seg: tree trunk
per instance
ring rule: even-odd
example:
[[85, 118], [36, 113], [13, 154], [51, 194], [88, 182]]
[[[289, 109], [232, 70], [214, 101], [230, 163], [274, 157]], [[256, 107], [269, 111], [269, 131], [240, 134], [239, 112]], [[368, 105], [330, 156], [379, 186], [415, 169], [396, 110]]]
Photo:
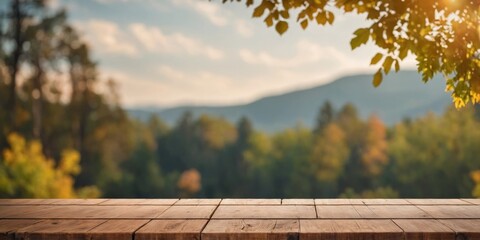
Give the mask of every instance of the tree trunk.
[[16, 115], [16, 95], [17, 75], [19, 68], [20, 58], [22, 54], [22, 50], [24, 41], [21, 33], [22, 29], [23, 15], [21, 11], [20, 4], [20, 0], [14, 0], [12, 6], [12, 11], [13, 15], [12, 17], [14, 29], [14, 41], [15, 43], [9, 68], [10, 68], [10, 79], [9, 98], [6, 108], [10, 115], [9, 119], [11, 131], [15, 131], [16, 127], [15, 117]]
[[36, 75], [33, 79], [33, 87], [34, 85], [33, 92], [32, 97], [33, 95], [32, 106], [33, 128], [33, 136], [36, 138], [41, 140], [42, 144], [45, 144], [42, 137], [42, 133], [43, 107], [43, 92], [42, 85], [43, 87], [42, 80], [44, 74], [39, 62], [35, 63], [36, 71]]

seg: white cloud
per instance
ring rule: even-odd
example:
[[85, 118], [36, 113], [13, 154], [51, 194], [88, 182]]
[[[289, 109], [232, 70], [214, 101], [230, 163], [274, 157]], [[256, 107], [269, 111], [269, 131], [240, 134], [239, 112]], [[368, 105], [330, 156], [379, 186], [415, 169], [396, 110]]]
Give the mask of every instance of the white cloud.
[[244, 62], [255, 65], [263, 65], [271, 67], [296, 67], [311, 63], [317, 62], [321, 60], [331, 60], [339, 62], [343, 66], [351, 66], [356, 64], [357, 62], [348, 57], [338, 50], [330, 46], [322, 46], [307, 40], [299, 40], [296, 46], [296, 52], [294, 56], [283, 58], [274, 56], [267, 52], [263, 51], [256, 53], [247, 49], [243, 49], [239, 50], [239, 55]]
[[251, 25], [250, 25], [245, 21], [241, 19], [239, 19], [235, 21], [235, 28], [238, 34], [239, 34], [244, 37], [249, 37], [253, 36], [253, 29]]
[[208, 95], [211, 94], [222, 94], [217, 91], [229, 90], [230, 87], [233, 87], [233, 80], [226, 76], [225, 76], [207, 71], [201, 71], [193, 73], [185, 72], [167, 65], [161, 65], [157, 71], [164, 80], [173, 86], [181, 87], [183, 89], [194, 91], [199, 91], [200, 94], [204, 93]]
[[121, 54], [132, 56], [137, 54], [138, 50], [132, 42], [128, 40], [128, 35], [121, 31], [118, 25], [112, 22], [107, 21], [98, 19], [93, 19], [86, 22], [81, 22], [76, 24], [81, 31], [85, 33], [85, 36], [88, 42], [93, 45], [95, 51], [106, 53]]
[[190, 8], [194, 10], [202, 16], [206, 18], [213, 24], [217, 26], [226, 26], [228, 23], [228, 18], [224, 14], [226, 9], [222, 9], [216, 4], [208, 1], [194, 0], [172, 0], [173, 3], [178, 6], [185, 6]]
[[334, 78], [331, 76], [340, 76], [346, 73], [344, 69], [336, 70], [324, 69], [320, 68], [308, 71], [304, 71], [285, 69], [268, 69], [264, 71], [254, 72], [249, 78], [239, 78], [235, 76], [224, 75], [211, 71], [204, 70], [200, 71], [189, 71], [179, 67], [174, 67], [170, 65], [160, 65], [154, 74], [149, 76], [139, 76], [128, 72], [128, 70], [112, 69], [101, 70], [104, 78], [111, 77], [118, 82], [123, 104], [127, 106], [142, 106], [150, 105], [171, 106], [187, 104], [209, 104], [220, 105], [246, 103], [265, 96], [291, 91], [295, 89], [300, 89], [328, 82]]
[[218, 4], [210, 1], [196, 0], [171, 0], [174, 5], [186, 7], [191, 9], [198, 13], [201, 16], [209, 20], [213, 25], [221, 27], [231, 26], [240, 36], [247, 37], [251, 37], [253, 34], [253, 30], [252, 26], [242, 19], [233, 17], [231, 12], [222, 7]]
[[192, 55], [198, 55], [205, 56], [213, 60], [223, 59], [224, 55], [222, 51], [211, 46], [207, 45], [196, 39], [185, 36], [181, 33], [165, 34], [160, 28], [154, 27], [149, 27], [140, 23], [129, 24], [129, 30], [137, 40], [142, 45], [149, 51], [167, 53], [181, 53], [183, 52]]
[[176, 68], [166, 65], [161, 65], [158, 69], [157, 74], [154, 76], [143, 78], [118, 69], [102, 69], [102, 78], [113, 78], [119, 85], [119, 90], [122, 97], [122, 103], [128, 106], [147, 105], [153, 104], [168, 105], [187, 103], [214, 103], [223, 102], [227, 99], [231, 99], [232, 92], [235, 88], [234, 81], [228, 77], [207, 71], [191, 72], [186, 72]]

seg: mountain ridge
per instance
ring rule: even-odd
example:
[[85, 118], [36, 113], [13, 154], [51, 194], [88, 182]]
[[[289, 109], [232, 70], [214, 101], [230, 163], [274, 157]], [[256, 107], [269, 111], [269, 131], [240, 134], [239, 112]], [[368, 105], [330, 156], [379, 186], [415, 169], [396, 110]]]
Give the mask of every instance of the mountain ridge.
[[386, 124], [390, 125], [400, 121], [405, 118], [413, 118], [423, 115], [428, 112], [433, 112], [440, 115], [451, 102], [449, 94], [444, 92], [445, 82], [442, 77], [436, 76], [427, 83], [423, 83], [419, 74], [415, 71], [402, 71], [385, 76], [383, 83], [376, 89], [371, 84], [372, 74], [360, 74], [341, 77], [336, 80], [322, 85], [264, 97], [246, 104], [219, 106], [181, 106], [156, 110], [150, 106], [148, 110], [139, 108], [127, 110], [132, 116], [143, 120], [152, 114], [156, 114], [169, 124], [173, 124], [186, 111], [191, 111], [195, 117], [204, 114], [225, 118], [231, 121], [236, 121], [243, 116], [249, 117], [257, 129], [272, 132], [278, 131], [302, 123], [309, 127], [313, 126], [317, 114], [323, 103], [328, 99], [337, 110], [349, 101], [357, 107], [360, 117], [365, 118], [372, 114], [378, 115]]

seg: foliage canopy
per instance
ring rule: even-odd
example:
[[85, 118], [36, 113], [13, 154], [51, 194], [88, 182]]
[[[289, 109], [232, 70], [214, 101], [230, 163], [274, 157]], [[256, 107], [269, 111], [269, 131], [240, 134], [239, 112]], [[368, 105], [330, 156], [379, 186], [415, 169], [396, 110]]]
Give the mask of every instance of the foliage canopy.
[[417, 70], [422, 74], [424, 82], [430, 81], [435, 74], [443, 74], [446, 79], [446, 91], [450, 91], [456, 107], [462, 107], [469, 103], [480, 103], [480, 28], [479, 23], [480, 0], [327, 0], [223, 0], [224, 3], [230, 1], [245, 2], [248, 7], [253, 6], [253, 17], [262, 18], [268, 27], [275, 26], [276, 31], [280, 34], [284, 34], [288, 29], [290, 20], [295, 19], [303, 29], [315, 23], [319, 25], [333, 24], [335, 19], [334, 8], [349, 13], [356, 13], [365, 16], [368, 26], [356, 30], [350, 43], [352, 50], [370, 41], [383, 50], [372, 56], [371, 65], [379, 65], [378, 71], [374, 74], [373, 83], [375, 87], [380, 85], [384, 74], [388, 74], [393, 69], [397, 72], [400, 68], [400, 62], [410, 54], [415, 56], [417, 63]]

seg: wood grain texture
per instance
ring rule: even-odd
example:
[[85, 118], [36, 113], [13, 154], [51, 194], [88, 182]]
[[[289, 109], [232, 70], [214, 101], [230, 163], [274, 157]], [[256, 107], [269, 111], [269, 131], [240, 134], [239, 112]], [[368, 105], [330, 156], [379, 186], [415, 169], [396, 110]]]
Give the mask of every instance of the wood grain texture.
[[466, 239], [471, 240], [476, 239], [480, 239], [480, 219], [450, 219], [446, 220], [440, 220], [438, 221], [447, 226], [451, 229], [456, 232], [457, 238], [457, 239], [461, 240]]
[[172, 205], [179, 200], [177, 199], [110, 199], [108, 200], [103, 202], [99, 205]]
[[0, 220], [0, 240], [14, 239], [14, 232], [19, 229], [22, 228], [33, 225], [41, 221], [42, 220]]
[[0, 206], [0, 218], [6, 218], [19, 219], [23, 218], [42, 219], [90, 219], [94, 218], [103, 219], [128, 218], [153, 218], [166, 210], [170, 206], [90, 206], [92, 205], [84, 206], [78, 206], [74, 205], [70, 206], [65, 205], [61, 206], [57, 205], [58, 206], [12, 206], [4, 209]]
[[97, 239], [114, 240], [131, 240], [134, 236], [134, 232], [147, 223], [150, 220], [109, 220], [88, 231], [87, 236], [88, 234], [88, 239], [93, 240]]
[[360, 215], [352, 205], [341, 205], [337, 206], [329, 205], [317, 205], [316, 207], [317, 213], [317, 217], [320, 218], [333, 218], [331, 219], [340, 218], [346, 219], [351, 218], [356, 219], [361, 217]]
[[405, 238], [414, 240], [429, 239], [447, 240], [451, 240], [455, 239], [455, 233], [453, 230], [441, 223], [436, 220], [430, 219], [395, 219], [393, 220], [404, 232]]
[[221, 205], [280, 205], [281, 203], [281, 199], [224, 199], [221, 203]]
[[434, 218], [440, 218], [438, 219], [445, 218], [480, 218], [480, 206], [474, 205], [443, 205], [427, 206], [419, 205], [418, 207], [427, 213]]
[[153, 220], [148, 223], [135, 232], [135, 239], [140, 240], [179, 240], [196, 239], [200, 239], [202, 230], [205, 226], [208, 220]]
[[471, 199], [461, 199], [461, 200], [472, 204], [479, 205], [480, 205], [480, 198], [478, 199], [473, 199], [469, 198]]
[[174, 204], [176, 205], [218, 205], [223, 200], [221, 199], [181, 199]]
[[211, 220], [207, 225], [202, 233], [202, 240], [211, 240], [234, 239], [240, 240], [259, 239], [266, 239], [270, 240], [283, 239], [298, 239], [299, 229], [299, 220], [269, 220], [247, 219], [236, 219], [234, 220]]
[[463, 240], [480, 239], [480, 206], [475, 199], [281, 199], [124, 199], [1, 199], [0, 210], [0, 239], [101, 239], [294, 239], [454, 239]]
[[404, 199], [365, 199], [361, 201], [366, 205], [410, 205], [410, 203]]
[[406, 200], [412, 204], [417, 205], [470, 205], [473, 204], [468, 202], [460, 199], [404, 199]]
[[256, 206], [234, 206], [220, 205], [212, 217], [212, 219], [277, 219], [289, 219], [312, 218], [316, 218], [316, 215], [314, 206], [296, 205], [282, 205], [274, 206], [270, 205]]
[[55, 199], [54, 200], [50, 205], [97, 205], [108, 200], [109, 199]]
[[362, 218], [370, 219], [374, 218], [382, 219], [405, 218], [415, 219], [432, 218], [430, 215], [423, 211], [419, 207], [411, 205], [371, 205], [367, 206], [354, 206], [355, 208]]
[[0, 199], [0, 205], [47, 205], [52, 203], [58, 200], [59, 199], [30, 199], [24, 198], [26, 199]]
[[282, 199], [282, 205], [314, 205], [314, 199]]
[[315, 199], [315, 204], [318, 205], [364, 205], [363, 200], [361, 199]]
[[52, 208], [52, 206], [46, 206], [30, 205], [26, 205], [20, 204], [22, 205], [0, 205], [0, 218], [42, 218], [40, 217], [35, 217], [37, 216], [41, 216], [41, 212], [45, 211]]
[[392, 220], [362, 220], [364, 219], [356, 220], [349, 219], [339, 220], [340, 219], [332, 220], [315, 219], [317, 220], [300, 220], [300, 239], [332, 240], [355, 239], [375, 239], [379, 240], [394, 239], [403, 239], [403, 232]]
[[39, 239], [88, 239], [88, 231], [96, 227], [105, 222], [105, 220], [45, 220], [30, 226], [18, 229], [15, 234], [16, 239], [32, 239], [30, 240]]
[[187, 205], [183, 206], [173, 206], [169, 208], [164, 212], [156, 217], [156, 218], [161, 219], [209, 219], [216, 208], [217, 206], [206, 205], [192, 206]]

